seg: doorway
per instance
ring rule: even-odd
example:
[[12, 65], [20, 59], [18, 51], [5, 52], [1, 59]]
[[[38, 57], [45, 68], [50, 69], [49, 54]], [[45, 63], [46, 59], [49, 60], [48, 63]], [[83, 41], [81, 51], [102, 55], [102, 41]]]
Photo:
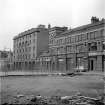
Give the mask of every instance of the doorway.
[[92, 59], [91, 62], [90, 67], [92, 68], [90, 68], [92, 72], [94, 68], [94, 61]]
[[93, 71], [96, 70], [97, 64], [97, 58], [95, 57], [91, 57], [89, 60], [89, 71]]

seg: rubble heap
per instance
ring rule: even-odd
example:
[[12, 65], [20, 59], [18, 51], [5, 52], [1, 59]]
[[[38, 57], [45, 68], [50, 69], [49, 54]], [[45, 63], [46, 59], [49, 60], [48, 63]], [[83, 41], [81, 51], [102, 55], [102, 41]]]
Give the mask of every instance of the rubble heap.
[[10, 103], [5, 103], [1, 105], [7, 105], [11, 104], [12, 105], [16, 104], [31, 105], [104, 105], [105, 103], [105, 97], [104, 99], [105, 95], [100, 98], [102, 99], [86, 97], [80, 94], [75, 94], [77, 95], [69, 96], [62, 96], [64, 97], [58, 96], [45, 97], [39, 96], [41, 95], [36, 96], [32, 96], [28, 97], [20, 95], [20, 98], [18, 94], [18, 101], [15, 100], [13, 103], [13, 101]]

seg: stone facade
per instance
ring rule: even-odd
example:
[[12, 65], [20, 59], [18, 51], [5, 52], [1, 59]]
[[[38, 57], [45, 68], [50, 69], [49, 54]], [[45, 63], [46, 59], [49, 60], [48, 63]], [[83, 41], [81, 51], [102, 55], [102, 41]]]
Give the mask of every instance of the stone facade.
[[[49, 52], [48, 56], [43, 56], [51, 59], [48, 59], [50, 60], [45, 62], [50, 62], [49, 64], [51, 65], [50, 68], [50, 70], [56, 72], [54, 71], [61, 72], [71, 72], [77, 69], [81, 69], [79, 68], [89, 71], [104, 71], [105, 69], [105, 26], [105, 19], [99, 20], [98, 18], [94, 17], [91, 18], [91, 23], [87, 25], [82, 26], [72, 29], [67, 30], [67, 28], [65, 27], [56, 27], [50, 28], [49, 33]], [[45, 63], [47, 64], [49, 63]]]
[[85, 25], [75, 28], [67, 30], [69, 29], [66, 27], [51, 27], [49, 24], [48, 28], [46, 28], [42, 25], [36, 28], [34, 28], [19, 34], [18, 36], [14, 37], [14, 68], [16, 69], [33, 70], [45, 72], [73, 72], [78, 69], [89, 71], [104, 71], [105, 69], [105, 19], [99, 20], [98, 18], [94, 17], [91, 18], [91, 23], [86, 25]]
[[48, 50], [48, 41], [49, 43], [48, 35], [48, 31], [47, 27], [46, 29], [44, 25], [40, 25], [36, 28], [33, 28], [24, 32], [20, 33], [19, 35], [15, 36], [13, 40], [14, 40], [14, 47], [13, 45], [14, 53], [14, 69], [18, 69], [18, 70], [22, 69], [23, 70], [32, 70], [36, 69], [39, 70], [39, 63], [40, 63], [38, 59], [41, 54], [44, 50]]

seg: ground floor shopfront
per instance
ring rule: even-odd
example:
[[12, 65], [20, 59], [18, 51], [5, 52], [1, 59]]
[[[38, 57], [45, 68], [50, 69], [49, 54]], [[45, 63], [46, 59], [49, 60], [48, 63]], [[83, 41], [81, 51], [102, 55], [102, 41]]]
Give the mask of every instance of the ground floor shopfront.
[[77, 54], [73, 53], [75, 54], [64, 54], [60, 55], [52, 56], [52, 61], [51, 59], [50, 63], [51, 61], [50, 66], [51, 64], [50, 69], [51, 71], [66, 72], [74, 72], [74, 70], [79, 69], [81, 67], [82, 67], [87, 70], [88, 70], [88, 58], [87, 54], [83, 53], [85, 54]]
[[87, 71], [104, 71], [105, 69], [105, 57], [104, 53], [98, 54], [92, 54], [94, 55], [87, 53], [76, 53], [72, 54], [68, 54], [56, 55], [49, 57], [46, 58], [50, 60], [45, 60], [43, 61], [42, 59], [41, 67], [42, 71], [59, 72], [73, 72], [74, 70], [81, 69]]
[[97, 56], [93, 56], [89, 57], [89, 63], [88, 66], [89, 64], [88, 69], [90, 71], [104, 71], [105, 69], [105, 55], [99, 55]]
[[21, 70], [32, 70], [44, 72], [73, 72], [74, 70], [81, 69], [88, 71], [104, 71], [105, 69], [105, 57], [104, 53], [100, 54], [93, 53], [95, 54], [89, 53], [75, 53], [71, 54], [66, 54], [56, 55], [44, 57], [41, 57], [36, 60], [29, 61], [19, 62], [14, 62], [14, 69]]
[[23, 62], [19, 61], [18, 62], [14, 62], [14, 70], [39, 70], [40, 68], [40, 62], [38, 61], [21, 61]]

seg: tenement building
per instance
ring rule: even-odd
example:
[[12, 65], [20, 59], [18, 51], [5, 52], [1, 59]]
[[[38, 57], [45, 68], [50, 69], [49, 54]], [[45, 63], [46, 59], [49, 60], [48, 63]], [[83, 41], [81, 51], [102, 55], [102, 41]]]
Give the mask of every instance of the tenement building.
[[[75, 28], [67, 30], [67, 27], [54, 27], [49, 29], [49, 53], [45, 56], [41, 57], [44, 58], [46, 58], [47, 65], [50, 69], [51, 71], [66, 72], [71, 72], [78, 68], [81, 69], [89, 71], [104, 71], [105, 69], [105, 19], [99, 20], [98, 18], [94, 17], [91, 18], [91, 23], [86, 25], [85, 25]], [[51, 66], [48, 66], [49, 65]]]
[[[17, 69], [38, 69], [39, 66], [37, 66], [39, 62], [39, 56], [43, 51], [48, 50], [48, 46], [49, 38], [48, 30], [44, 25], [40, 25], [36, 28], [33, 28], [24, 32], [23, 32], [18, 35], [14, 37], [13, 42], [14, 40], [13, 44], [14, 42], [13, 48], [14, 52], [13, 50], [14, 60], [14, 68]], [[35, 68], [36, 67], [38, 68]]]

